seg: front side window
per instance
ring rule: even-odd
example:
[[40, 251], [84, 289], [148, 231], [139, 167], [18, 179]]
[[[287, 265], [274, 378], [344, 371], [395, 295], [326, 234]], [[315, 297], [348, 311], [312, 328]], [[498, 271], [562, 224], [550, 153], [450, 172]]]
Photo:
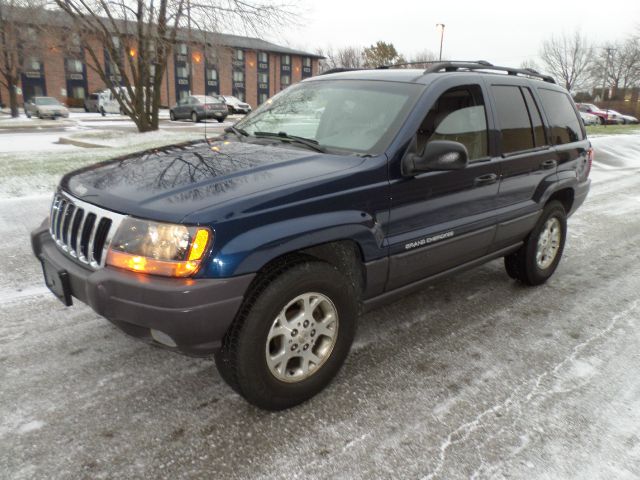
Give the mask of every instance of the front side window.
[[544, 110], [550, 123], [551, 137], [551, 141], [553, 145], [560, 145], [575, 142], [584, 139], [583, 132], [578, 117], [574, 111], [570, 97], [564, 92], [540, 88], [539, 87], [538, 92], [540, 96]]
[[495, 100], [498, 125], [501, 135], [502, 153], [506, 154], [530, 149], [534, 148], [534, 142], [533, 129], [522, 92], [518, 86], [493, 85], [492, 88], [493, 95]]
[[423, 87], [415, 84], [388, 82], [335, 80], [331, 81], [300, 83], [272, 98], [238, 123], [238, 128], [243, 128], [251, 135], [261, 132], [277, 133], [282, 132], [315, 140], [325, 148], [351, 152], [372, 154], [384, 151], [399, 129]]
[[477, 84], [461, 87], [456, 87], [442, 94], [432, 108], [428, 112], [419, 129], [416, 136], [418, 152], [422, 152], [429, 141], [440, 140], [455, 141], [463, 144], [467, 149], [470, 161], [480, 159], [488, 156], [488, 136], [485, 106], [481, 88]]

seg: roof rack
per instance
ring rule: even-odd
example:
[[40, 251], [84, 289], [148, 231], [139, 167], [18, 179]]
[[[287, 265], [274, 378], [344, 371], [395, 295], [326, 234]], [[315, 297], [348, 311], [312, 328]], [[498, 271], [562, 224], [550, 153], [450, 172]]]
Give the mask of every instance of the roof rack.
[[537, 78], [549, 83], [556, 83], [552, 76], [541, 74], [535, 70], [530, 68], [521, 69], [501, 66], [496, 66], [486, 61], [454, 61], [432, 62], [424, 71], [424, 73], [436, 73], [444, 70], [446, 72], [453, 72], [461, 70], [489, 70], [505, 72], [509, 75], [515, 76], [520, 75]]
[[447, 62], [443, 62], [440, 60], [428, 60], [426, 61], [416, 61], [400, 63], [389, 65], [380, 65], [375, 68], [378, 69], [388, 69], [398, 67], [417, 65], [422, 65], [442, 63], [477, 63], [484, 64], [491, 67], [490, 63], [483, 60], [477, 61], [463, 61]]
[[362, 68], [347, 68], [339, 67], [337, 68], [333, 68], [324, 72], [320, 73], [320, 75], [326, 75], [336, 73], [347, 72], [351, 71], [366, 70]]

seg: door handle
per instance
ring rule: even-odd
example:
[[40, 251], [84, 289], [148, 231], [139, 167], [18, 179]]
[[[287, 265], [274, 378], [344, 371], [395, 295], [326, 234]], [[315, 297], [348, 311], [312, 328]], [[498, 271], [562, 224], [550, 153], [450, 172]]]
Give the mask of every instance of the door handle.
[[483, 186], [492, 184], [496, 183], [498, 179], [498, 175], [494, 173], [489, 173], [491, 174], [486, 174], [475, 178], [474, 181], [474, 186]]
[[547, 161], [543, 161], [541, 164], [542, 169], [551, 169], [557, 167], [557, 161], [555, 160], [545, 160]]

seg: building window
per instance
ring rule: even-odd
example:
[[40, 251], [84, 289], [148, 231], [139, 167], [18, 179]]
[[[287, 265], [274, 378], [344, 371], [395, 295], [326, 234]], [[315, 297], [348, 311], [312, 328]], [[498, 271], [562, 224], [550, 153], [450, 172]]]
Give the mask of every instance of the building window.
[[282, 65], [289, 65], [291, 64], [291, 60], [290, 55], [282, 55], [281, 60]]
[[67, 73], [83, 73], [83, 64], [81, 60], [75, 59], [67, 59], [66, 61]]
[[311, 58], [309, 57], [304, 57], [303, 60], [303, 66], [306, 67], [311, 67]]
[[259, 52], [258, 57], [258, 61], [261, 63], [268, 63], [268, 54], [265, 52]]
[[177, 77], [182, 78], [188, 78], [189, 76], [189, 70], [187, 66], [180, 66], [182, 67], [177, 67], [176, 70]]
[[85, 97], [85, 91], [84, 87], [80, 86], [76, 86], [71, 89], [71, 98], [78, 99], [84, 99]]
[[258, 76], [258, 82], [261, 83], [265, 84], [269, 82], [269, 77], [268, 73], [259, 73]]
[[31, 71], [40, 71], [41, 69], [41, 63], [38, 59], [34, 57], [30, 57], [27, 63], [28, 69]]
[[238, 60], [244, 60], [244, 51], [241, 49], [236, 49], [235, 52], [235, 59]]
[[117, 51], [120, 47], [120, 38], [117, 36], [112, 36], [112, 42], [114, 46], [114, 47]]
[[151, 64], [150, 66], [149, 64], [149, 74], [151, 78], [154, 78], [155, 76], [156, 70], [156, 66], [155, 64]]
[[233, 81], [236, 82], [243, 82], [244, 80], [244, 73], [241, 71], [233, 71]]
[[208, 68], [207, 71], [207, 80], [217, 80], [218, 78], [218, 73], [216, 69], [212, 68]]
[[290, 75], [282, 75], [281, 78], [281, 85], [284, 87], [289, 86], [291, 82], [291, 78]]
[[258, 103], [261, 104], [265, 103], [268, 99], [268, 94], [263, 92], [258, 94]]
[[176, 49], [176, 53], [180, 55], [187, 55], [187, 46], [185, 43], [181, 43], [177, 45]]
[[244, 102], [245, 98], [244, 92], [242, 91], [237, 91], [234, 96], [240, 100], [240, 101]]

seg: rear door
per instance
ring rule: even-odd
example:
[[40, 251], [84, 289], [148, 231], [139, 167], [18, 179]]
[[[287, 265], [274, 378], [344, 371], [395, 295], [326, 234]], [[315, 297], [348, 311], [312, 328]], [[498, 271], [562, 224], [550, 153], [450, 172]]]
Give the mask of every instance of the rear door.
[[404, 177], [393, 164], [390, 175], [391, 185], [391, 205], [388, 240], [390, 256], [389, 276], [387, 290], [395, 289], [481, 257], [486, 254], [495, 233], [495, 220], [493, 212], [498, 191], [499, 167], [489, 155], [488, 126], [484, 87], [478, 83], [464, 83], [461, 78], [458, 85], [439, 93], [432, 87], [436, 99], [424, 112], [424, 119], [415, 136], [415, 151], [420, 153], [431, 140], [448, 140], [463, 143], [469, 152], [470, 163], [464, 170], [424, 172], [414, 177]]
[[520, 79], [497, 79], [489, 84], [496, 128], [494, 139], [496, 146], [496, 156], [493, 161], [500, 164], [502, 174], [498, 197], [498, 228], [492, 249], [496, 250], [516, 243], [523, 239], [533, 227], [540, 213], [540, 206], [535, 200], [536, 191], [546, 182], [555, 182], [558, 162], [555, 150], [551, 147], [544, 124], [539, 102], [528, 81]]

